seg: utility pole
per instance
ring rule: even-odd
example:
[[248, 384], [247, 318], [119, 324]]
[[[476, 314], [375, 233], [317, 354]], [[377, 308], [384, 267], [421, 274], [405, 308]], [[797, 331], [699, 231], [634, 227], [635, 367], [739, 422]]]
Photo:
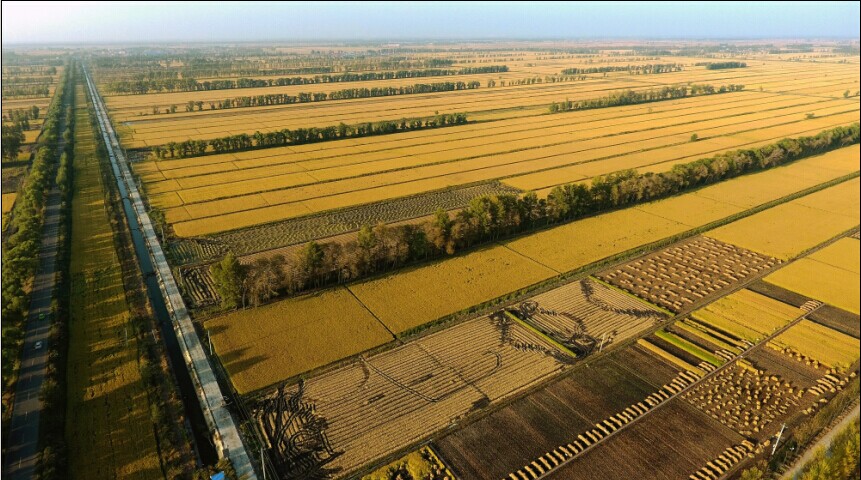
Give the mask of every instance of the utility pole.
[[779, 433], [778, 434], [773, 447], [771, 454], [772, 457], [776, 451], [778, 445], [786, 426], [786, 423], [784, 423]]
[[606, 332], [603, 333], [601, 341], [599, 348], [599, 353], [602, 351], [606, 336]]
[[261, 445], [261, 451], [260, 449], [261, 457], [261, 463], [263, 476], [263, 480], [266, 480], [267, 476], [266, 474], [266, 470], [264, 452], [263, 445]]

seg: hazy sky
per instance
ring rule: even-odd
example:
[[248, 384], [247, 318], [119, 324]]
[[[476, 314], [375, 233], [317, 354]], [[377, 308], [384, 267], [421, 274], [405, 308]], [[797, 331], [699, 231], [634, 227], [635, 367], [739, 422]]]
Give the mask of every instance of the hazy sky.
[[299, 3], [267, 2], [238, 3], [234, 2], [4, 2], [2, 6], [2, 39], [4, 43], [39, 43], [290, 40], [522, 38], [720, 38], [859, 37], [859, 2], [704, 2], [655, 2], [643, 3], [609, 2], [568, 3], [522, 2], [429, 3], [409, 2], [303, 2]]

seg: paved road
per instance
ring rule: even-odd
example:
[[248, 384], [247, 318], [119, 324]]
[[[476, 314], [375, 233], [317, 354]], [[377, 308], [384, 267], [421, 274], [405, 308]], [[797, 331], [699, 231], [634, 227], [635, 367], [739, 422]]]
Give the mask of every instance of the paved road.
[[781, 477], [781, 480], [792, 480], [798, 475], [803, 468], [813, 457], [819, 448], [823, 447], [827, 448], [835, 435], [841, 431], [843, 427], [853, 421], [858, 417], [861, 406], [856, 405], [854, 409], [847, 415], [826, 434], [813, 445], [809, 447], [803, 455], [795, 461], [793, 468], [791, 469]]
[[[39, 421], [41, 406], [39, 396], [47, 365], [48, 342], [52, 318], [50, 312], [56, 280], [56, 260], [58, 245], [61, 195], [54, 183], [46, 200], [46, 209], [39, 255], [39, 262], [30, 301], [29, 315], [25, 322], [23, 350], [10, 422], [9, 438], [2, 478], [12, 480], [33, 478], [37, 459], [39, 438]], [[64, 143], [60, 134], [56, 158], [58, 158], [64, 147]], [[65, 129], [65, 122], [64, 118], [58, 127], [61, 134]], [[37, 342], [41, 342], [41, 348], [35, 349]], [[44, 315], [44, 319], [39, 319], [39, 315]]]

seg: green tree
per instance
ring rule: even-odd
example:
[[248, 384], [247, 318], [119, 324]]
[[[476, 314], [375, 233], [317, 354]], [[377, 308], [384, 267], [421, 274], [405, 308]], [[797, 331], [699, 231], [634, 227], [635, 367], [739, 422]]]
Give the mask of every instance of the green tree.
[[238, 306], [243, 299], [245, 278], [246, 274], [245, 269], [232, 253], [228, 253], [220, 262], [213, 264], [210, 268], [210, 272], [213, 278], [216, 290], [221, 298], [221, 303], [224, 308], [234, 308]]

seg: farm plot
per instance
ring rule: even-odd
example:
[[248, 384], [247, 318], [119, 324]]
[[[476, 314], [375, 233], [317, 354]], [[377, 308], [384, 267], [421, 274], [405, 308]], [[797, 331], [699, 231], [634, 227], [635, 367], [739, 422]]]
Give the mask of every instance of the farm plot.
[[798, 409], [804, 390], [775, 374], [770, 374], [754, 367], [736, 364], [704, 380], [692, 389], [683, 394], [683, 398], [719, 422], [746, 437], [757, 437], [777, 420], [786, 417], [790, 410]]
[[687, 226], [632, 208], [630, 208], [580, 220], [527, 236], [505, 243], [507, 247], [529, 258], [535, 259], [559, 272], [571, 271], [597, 261], [688, 230]]
[[[326, 179], [337, 169], [327, 173], [328, 168], [337, 167], [341, 170], [363, 168], [373, 171], [383, 170], [386, 161], [397, 162], [393, 166], [403, 166], [406, 161], [431, 163], [551, 144], [570, 139], [596, 136], [611, 126], [623, 131], [651, 129], [711, 119], [718, 116], [752, 111], [751, 106], [758, 106], [760, 110], [775, 110], [801, 105], [823, 106], [828, 103], [795, 97], [786, 98], [754, 95], [740, 92], [719, 103], [713, 98], [684, 99], [665, 102], [673, 105], [659, 105], [649, 114], [642, 106], [637, 106], [570, 112], [563, 115], [534, 115], [529, 117], [464, 125], [453, 128], [423, 130], [387, 136], [346, 139], [328, 142], [214, 155], [178, 160], [171, 159], [151, 160], [137, 167], [147, 181], [178, 180], [166, 185], [186, 188], [254, 178], [264, 178], [264, 167], [285, 169], [283, 173], [309, 170]], [[351, 156], [358, 150], [362, 156]], [[844, 104], [831, 102], [834, 107]]]
[[248, 393], [291, 378], [299, 374], [365, 351], [391, 341], [393, 337], [379, 321], [343, 287], [323, 292], [277, 302], [250, 310], [241, 310], [215, 318], [203, 323], [215, 350], [228, 373], [235, 388], [241, 393]]
[[645, 303], [590, 279], [582, 279], [534, 297], [520, 305], [518, 314], [538, 329], [577, 353], [587, 354], [600, 343], [605, 347], [632, 337], [652, 325], [663, 320], [666, 316]]
[[715, 297], [732, 286], [779, 264], [779, 260], [705, 237], [696, 237], [599, 274], [599, 278], [657, 305], [678, 312], [693, 305]]
[[804, 319], [784, 332], [769, 343], [769, 346], [795, 358], [801, 361], [812, 363], [816, 366], [822, 365], [841, 371], [845, 371], [859, 359], [859, 340], [823, 325]]
[[728, 340], [739, 340], [753, 344], [780, 328], [805, 312], [801, 309], [751, 291], [744, 289], [719, 299], [703, 308], [692, 313], [691, 317], [696, 324], [709, 328], [721, 335], [729, 334]]
[[671, 479], [686, 478], [705, 464], [722, 454], [726, 448], [742, 443], [743, 438], [725, 427], [717, 425], [706, 416], [684, 402], [675, 400], [604, 443], [598, 448], [588, 452], [550, 474], [549, 479], [592, 478], [597, 474], [600, 478], [609, 480], [638, 478], [648, 471], [654, 478]]
[[10, 193], [2, 193], [2, 213], [7, 213], [11, 211], [14, 205], [17, 193], [14, 192]]
[[171, 245], [171, 254], [180, 264], [219, 259], [227, 250], [239, 256], [359, 230], [363, 225], [375, 225], [380, 222], [390, 224], [406, 219], [412, 219], [429, 215], [441, 208], [448, 210], [464, 207], [475, 197], [517, 192], [512, 189], [496, 182], [415, 196], [312, 216], [252, 227], [213, 235], [205, 239], [181, 239]]
[[707, 235], [712, 238], [744, 248], [785, 260], [792, 258], [809, 249], [857, 225], [859, 217], [859, 189], [861, 183], [857, 178], [764, 211], [711, 231]]
[[806, 317], [810, 320], [856, 338], [861, 338], [861, 320], [857, 314], [853, 314], [829, 305], [823, 305], [816, 311]]
[[402, 334], [414, 328], [447, 315], [455, 313], [552, 277], [556, 272], [528, 258], [522, 256], [502, 246], [491, 246], [463, 255], [367, 281], [352, 284], [348, 288], [387, 328], [396, 334]]
[[859, 297], [861, 290], [861, 277], [859, 277], [859, 253], [858, 242], [850, 238], [844, 238], [806, 257], [800, 259], [766, 277], [765, 280], [778, 286], [827, 303], [856, 314], [861, 310]]
[[71, 208], [72, 222], [70, 264], [69, 268], [71, 285], [67, 377], [67, 407], [66, 429], [68, 468], [75, 472], [85, 472], [89, 478], [129, 478], [148, 479], [162, 475], [156, 435], [150, 413], [148, 394], [141, 375], [141, 353], [126, 299], [121, 268], [113, 243], [113, 234], [104, 204], [105, 198], [94, 136], [90, 128], [82, 87], [77, 87], [78, 103], [74, 158], [74, 195]]
[[447, 435], [434, 443], [441, 455], [461, 478], [487, 480], [503, 478], [543, 454], [569, 442], [605, 418], [640, 401], [658, 388], [645, 382], [632, 372], [639, 364], [627, 368], [605, 357], [547, 386]]
[[[387, 165], [372, 162], [355, 172], [341, 168], [329, 169], [334, 176], [329, 178], [316, 171], [292, 172], [257, 180], [241, 180], [215, 185], [185, 188], [155, 185], [150, 194], [155, 205], [166, 209], [167, 221], [177, 224], [177, 233], [187, 235], [191, 232], [212, 233], [200, 219], [229, 214], [236, 227], [381, 200], [474, 182], [492, 180], [574, 163], [583, 164], [583, 178], [624, 168], [671, 161], [678, 157], [661, 158], [661, 149], [688, 142], [690, 132], [699, 126], [686, 124], [679, 127], [680, 133], [672, 133], [672, 128], [618, 135], [579, 140], [553, 145], [551, 139], [543, 137], [532, 141], [537, 143], [531, 146], [522, 142], [474, 148], [477, 158], [466, 150], [453, 150], [451, 154], [455, 159], [445, 161], [436, 157], [387, 160]], [[767, 127], [763, 122], [790, 122], [795, 125], [800, 120], [763, 113], [765, 120], [751, 121], [759, 128]], [[650, 149], [656, 157], [628, 162], [624, 155]], [[732, 119], [711, 120], [712, 124], [732, 120], [729, 133], [746, 129], [744, 124]], [[721, 148], [708, 142], [695, 147], [710, 152]], [[823, 116], [822, 121], [843, 123], [852, 119], [839, 120]], [[700, 125], [702, 135], [708, 135], [707, 125]], [[616, 162], [602, 161], [616, 156], [623, 156]], [[356, 178], [341, 178], [353, 174], [364, 175]], [[433, 165], [421, 165], [430, 161], [443, 162]], [[693, 153], [686, 150], [682, 156], [689, 156]], [[737, 145], [731, 141], [724, 148]], [[227, 202], [220, 198], [231, 197]], [[162, 184], [176, 183], [170, 180]]]
[[[313, 433], [331, 454], [318, 455], [308, 468], [324, 469], [344, 475], [371, 461], [419, 440], [471, 412], [512, 394], [561, 369], [570, 359], [547, 342], [502, 315], [476, 319], [410, 342], [399, 348], [357, 362], [304, 382], [295, 387], [279, 389], [260, 402], [258, 418], [271, 449], [278, 459], [279, 474], [289, 477], [296, 475], [294, 463], [308, 453], [307, 443], [285, 434], [306, 430]], [[309, 412], [304, 418], [300, 411]]]
[[[174, 223], [174, 229], [179, 236], [203, 235], [342, 208], [371, 203], [448, 188], [460, 185], [497, 179], [522, 171], [570, 161], [560, 157], [556, 157], [532, 162], [519, 162], [426, 178], [410, 179], [424, 174], [420, 168], [405, 172], [391, 172], [365, 177], [313, 184], [291, 188], [188, 204], [181, 208], [183, 200], [173, 192], [157, 198], [157, 203], [167, 208], [168, 219]], [[595, 175], [619, 169], [607, 164], [602, 167], [596, 162], [599, 168]], [[506, 162], [498, 157], [494, 162]], [[446, 164], [437, 167], [454, 168]], [[667, 170], [673, 165], [666, 164]], [[474, 163], [473, 167], [482, 167]]]
[[[684, 231], [685, 227], [635, 209], [626, 209], [559, 226], [499, 245], [349, 287], [368, 308], [394, 332], [402, 332], [552, 277], [558, 272], [567, 272]], [[229, 325], [224, 331], [210, 330], [221, 355], [230, 354], [229, 359], [238, 365], [246, 365], [241, 374], [248, 378], [260, 375], [267, 378], [257, 381], [246, 381], [248, 390], [254, 390], [387, 342], [390, 337], [382, 334], [367, 346], [342, 352], [333, 351], [327, 346], [313, 349], [314, 362], [294, 362], [287, 357], [328, 338], [337, 345], [340, 338], [355, 338], [348, 333], [343, 333], [344, 323], [339, 321], [342, 312], [361, 311], [355, 298], [340, 290], [325, 302], [311, 302], [300, 299], [280, 301], [264, 308], [279, 313], [273, 318], [282, 318], [286, 329], [297, 318], [303, 318], [301, 334], [270, 334], [265, 316], [252, 315], [247, 311], [235, 313], [206, 323]], [[258, 336], [245, 338], [244, 318], [258, 326], [247, 330]], [[264, 368], [255, 364], [262, 357], [272, 367]], [[284, 350], [285, 338], [298, 343]], [[755, 174], [767, 178], [771, 171]], [[768, 191], [768, 181], [762, 187]], [[410, 299], [396, 302], [390, 299]], [[287, 359], [281, 364], [279, 357]], [[779, 195], [786, 193], [778, 188]]]

